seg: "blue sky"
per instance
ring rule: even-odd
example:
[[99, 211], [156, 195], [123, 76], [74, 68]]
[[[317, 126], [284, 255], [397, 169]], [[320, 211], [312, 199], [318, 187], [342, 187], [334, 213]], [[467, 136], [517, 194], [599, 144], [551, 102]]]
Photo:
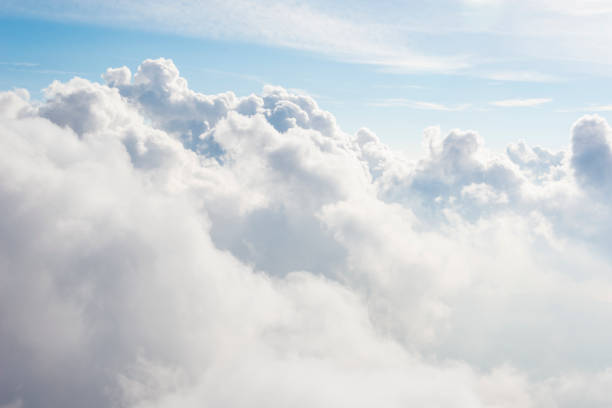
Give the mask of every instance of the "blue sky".
[[370, 128], [391, 146], [415, 152], [420, 149], [423, 128], [439, 124], [444, 132], [454, 128], [478, 130], [492, 148], [503, 149], [507, 143], [522, 139], [556, 149], [569, 143], [569, 127], [583, 113], [596, 112], [609, 119], [612, 103], [607, 46], [611, 31], [606, 23], [610, 10], [605, 1], [587, 0], [578, 9], [572, 2], [539, 0], [516, 7], [502, 0], [368, 3], [270, 2], [264, 7], [252, 1], [171, 3], [163, 1], [122, 3], [58, 1], [50, 3], [29, 1], [5, 2], [0, 9], [0, 89], [27, 88], [34, 97], [42, 97], [40, 90], [55, 79], [66, 80], [76, 75], [98, 81], [105, 68], [125, 65], [133, 69], [145, 58], [171, 57], [193, 89], [209, 94], [231, 90], [241, 95], [257, 92], [267, 83], [306, 92], [336, 116], [342, 129], [352, 133], [363, 126]]

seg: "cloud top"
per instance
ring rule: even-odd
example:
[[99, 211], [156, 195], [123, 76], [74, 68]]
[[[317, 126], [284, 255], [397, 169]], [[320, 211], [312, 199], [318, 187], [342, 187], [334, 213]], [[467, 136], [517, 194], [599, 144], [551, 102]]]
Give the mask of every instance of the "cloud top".
[[32, 101], [24, 90], [0, 93], [0, 302], [0, 407], [131, 407], [262, 406], [271, 407], [386, 406], [531, 407], [609, 406], [611, 319], [612, 261], [608, 248], [612, 224], [610, 204], [612, 165], [610, 127], [600, 116], [583, 116], [573, 126], [567, 150], [553, 151], [521, 141], [500, 152], [490, 151], [479, 133], [456, 129], [443, 136], [437, 128], [425, 129], [425, 155], [415, 162], [388, 147], [368, 128], [349, 135], [310, 97], [267, 85], [260, 95], [238, 96], [231, 92], [211, 96], [193, 91], [170, 59], [145, 60], [137, 69], [110, 68], [102, 75], [105, 85], [78, 78], [48, 85], [44, 101]]

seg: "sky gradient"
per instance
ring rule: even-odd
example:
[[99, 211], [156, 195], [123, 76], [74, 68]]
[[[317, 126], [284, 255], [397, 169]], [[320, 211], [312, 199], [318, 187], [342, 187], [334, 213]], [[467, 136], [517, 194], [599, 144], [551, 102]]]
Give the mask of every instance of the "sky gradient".
[[610, 31], [605, 21], [610, 11], [605, 2], [591, 1], [577, 12], [570, 2], [541, 1], [512, 3], [502, 1], [384, 2], [375, 7], [367, 2], [351, 2], [350, 9], [340, 3], [269, 3], [266, 7], [249, 1], [217, 2], [183, 2], [178, 7], [162, 1], [121, 3], [60, 1], [47, 4], [30, 1], [6, 2], [0, 9], [2, 37], [11, 40], [0, 43], [2, 88], [25, 87], [36, 97], [51, 79], [67, 79], [75, 74], [99, 82], [99, 73], [108, 67], [125, 65], [133, 69], [145, 58], [171, 55], [193, 88], [208, 94], [232, 90], [240, 95], [260, 92], [264, 84], [279, 85], [315, 96], [325, 109], [333, 110], [343, 128], [351, 133], [364, 126], [375, 130], [389, 145], [409, 151], [418, 151], [424, 128], [437, 125], [446, 131], [456, 128], [479, 130], [493, 148], [502, 149], [513, 140], [522, 139], [557, 149], [569, 143], [568, 129], [578, 113], [599, 113], [606, 118], [612, 108], [607, 43]]

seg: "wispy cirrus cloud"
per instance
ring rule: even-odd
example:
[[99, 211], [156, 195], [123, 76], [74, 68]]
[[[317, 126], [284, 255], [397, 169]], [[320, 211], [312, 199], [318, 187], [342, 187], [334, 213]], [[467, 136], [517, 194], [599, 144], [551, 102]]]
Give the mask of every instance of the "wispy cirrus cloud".
[[497, 72], [485, 73], [482, 77], [498, 81], [517, 82], [540, 82], [544, 83], [555, 82], [559, 82], [564, 80], [562, 77], [543, 73], [534, 71], [501, 71]]
[[85, 72], [68, 70], [54, 69], [50, 69], [42, 67], [40, 63], [27, 62], [23, 61], [0, 61], [0, 67], [4, 67], [5, 70], [11, 71], [15, 71], [33, 73], [37, 74], [58, 75], [75, 75], [84, 76], [88, 74]]
[[559, 112], [612, 112], [612, 104], [602, 104], [598, 105], [591, 105], [578, 107], [561, 109], [557, 110]]
[[549, 98], [528, 98], [526, 99], [509, 99], [501, 100], [490, 102], [490, 105], [501, 107], [510, 107], [508, 108], [517, 107], [533, 107], [548, 103], [553, 100]]
[[612, 104], [608, 105], [604, 105], [592, 106], [582, 108], [583, 112], [584, 111], [603, 112], [612, 111]]
[[0, 61], [0, 66], [22, 67], [34, 67], [39, 65], [38, 63], [24, 62], [14, 62]]
[[[289, 2], [274, 0], [266, 2], [254, 0], [196, 0], [188, 2], [175, 2], [164, 0], [121, 2], [62, 0], [43, 2], [36, 0], [5, 0], [0, 7], [0, 14], [18, 15], [63, 21], [77, 21], [198, 37], [240, 41], [308, 51], [346, 62], [374, 65], [392, 73], [430, 72], [439, 73], [457, 73], [481, 76], [485, 65], [490, 73], [483, 76], [496, 80], [531, 82], [555, 82], [561, 79], [558, 64], [539, 61], [561, 61], [583, 70], [592, 70], [593, 66], [585, 62], [612, 63], [607, 40], [612, 34], [607, 18], [611, 5], [606, 1], [586, 1], [579, 4], [570, 1], [442, 0], [435, 3], [436, 13], [430, 1], [418, 0], [386, 7], [359, 0], [349, 3], [293, 0]], [[508, 68], [508, 59], [527, 67], [518, 71]]]
[[422, 101], [418, 101], [402, 98], [389, 98], [375, 101], [368, 103], [369, 106], [384, 107], [404, 107], [414, 109], [444, 111], [462, 111], [470, 108], [472, 104], [449, 105], [434, 102]]
[[[16, 1], [8, 0], [0, 9], [14, 13], [46, 18], [121, 26], [126, 26], [198, 37], [228, 39], [296, 49], [323, 54], [342, 61], [379, 66], [402, 72], [448, 72], [467, 68], [472, 64], [466, 55], [419, 50], [400, 39], [403, 31], [373, 19], [350, 18], [316, 5], [302, 2], [239, 0], [228, 1], [204, 0], [177, 3], [164, 0], [155, 0], [148, 2], [103, 2], [94, 0], [86, 3], [74, 0], [62, 0], [51, 3], [41, 3], [35, 0]], [[67, 8], [72, 13], [64, 13]]]

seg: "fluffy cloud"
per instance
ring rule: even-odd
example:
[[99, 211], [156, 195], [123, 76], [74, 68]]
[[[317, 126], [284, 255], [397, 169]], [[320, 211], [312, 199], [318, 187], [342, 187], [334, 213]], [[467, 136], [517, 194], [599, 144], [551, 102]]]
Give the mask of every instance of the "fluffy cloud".
[[106, 70], [103, 85], [78, 78], [48, 86], [44, 102], [31, 101], [24, 90], [0, 93], [0, 261], [0, 407], [33, 407], [358, 406], [559, 407], [611, 405], [610, 397], [612, 260], [606, 245], [612, 226], [610, 203], [610, 127], [600, 117], [586, 116], [574, 124], [569, 150], [556, 152], [518, 142], [502, 153], [490, 152], [477, 132], [454, 130], [444, 137], [435, 127], [425, 130], [426, 156], [414, 162], [387, 147], [368, 128], [348, 135], [309, 97], [266, 86], [262, 95], [205, 95], [191, 90], [170, 59], [144, 60], [133, 76], [127, 67]]
[[612, 185], [612, 151], [611, 146], [612, 142], [611, 137], [612, 131], [606, 121], [602, 117], [596, 116], [586, 116], [574, 124], [572, 131], [572, 164], [575, 170], [577, 178], [582, 185], [598, 189], [609, 189]]

